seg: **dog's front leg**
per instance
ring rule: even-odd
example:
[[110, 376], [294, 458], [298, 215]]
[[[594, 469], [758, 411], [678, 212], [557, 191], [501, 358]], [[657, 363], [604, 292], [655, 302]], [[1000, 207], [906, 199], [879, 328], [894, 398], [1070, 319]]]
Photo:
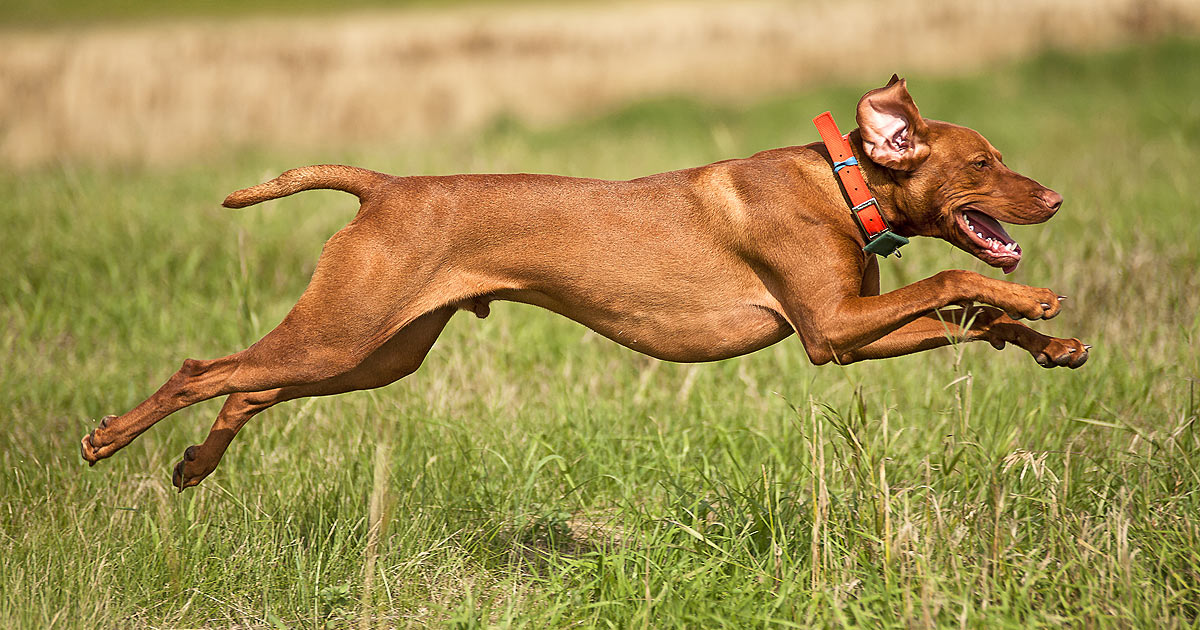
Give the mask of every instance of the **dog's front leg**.
[[[843, 259], [832, 264], [799, 268], [781, 280], [783, 285], [781, 305], [805, 347], [811, 361], [817, 365], [844, 358], [858, 359], [850, 352], [863, 349], [938, 309], [953, 305], [979, 302], [997, 307], [1014, 319], [1050, 319], [1059, 313], [1062, 300], [1052, 291], [989, 278], [973, 272], [958, 270], [944, 271], [912, 284], [881, 295], [863, 295], [864, 266], [857, 261]], [[893, 356], [947, 344], [937, 340], [931, 325], [925, 325], [867, 352], [869, 356], [880, 351], [879, 356]], [[1024, 335], [1022, 340], [1032, 346], [1033, 340]], [[943, 328], [939, 336], [946, 336]]]
[[942, 309], [919, 318], [875, 341], [842, 353], [833, 359], [840, 364], [847, 364], [863, 360], [894, 357], [965, 341], [987, 341], [997, 349], [1002, 349], [1007, 342], [1027, 350], [1042, 367], [1063, 367], [1078, 368], [1086, 362], [1090, 346], [1084, 344], [1078, 339], [1061, 339], [1044, 335], [1009, 317], [1001, 309], [985, 306], [974, 306], [969, 308]]
[[[1008, 316], [996, 307], [972, 305], [968, 308], [953, 308], [933, 311], [868, 344], [844, 352], [833, 360], [843, 365], [863, 360], [895, 357], [965, 341], [986, 341], [998, 350], [1011, 343], [1028, 351], [1039, 364], [1047, 368], [1065, 366], [1074, 369], [1086, 363], [1089, 347], [1077, 339], [1062, 339], [1043, 335]], [[866, 263], [860, 295], [865, 297], [876, 296], [880, 293], [878, 260], [872, 256]]]

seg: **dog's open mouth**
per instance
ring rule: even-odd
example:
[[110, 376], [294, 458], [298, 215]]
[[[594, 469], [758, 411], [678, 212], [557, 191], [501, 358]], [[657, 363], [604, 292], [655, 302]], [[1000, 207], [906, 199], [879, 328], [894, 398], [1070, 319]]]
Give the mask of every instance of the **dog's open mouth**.
[[1021, 248], [1017, 243], [1006, 231], [1000, 222], [988, 215], [972, 208], [964, 208], [957, 215], [957, 222], [960, 229], [965, 232], [974, 246], [976, 256], [990, 265], [1002, 268], [1006, 274], [1015, 270], [1021, 258]]

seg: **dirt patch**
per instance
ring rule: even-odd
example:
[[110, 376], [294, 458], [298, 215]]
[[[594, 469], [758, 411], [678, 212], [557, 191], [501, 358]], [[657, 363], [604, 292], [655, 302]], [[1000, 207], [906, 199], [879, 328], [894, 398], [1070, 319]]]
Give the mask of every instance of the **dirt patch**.
[[309, 147], [391, 143], [473, 130], [504, 113], [534, 124], [550, 123], [653, 95], [671, 93], [727, 100], [747, 99], [836, 77], [847, 82], [899, 72], [959, 72], [1026, 55], [1049, 46], [1071, 49], [1102, 47], [1168, 32], [1200, 31], [1200, 5], [1192, 0], [1010, 0], [967, 4], [948, 0], [847, 0], [838, 3], [759, 0], [747, 2], [663, 2], [599, 5], [488, 7], [350, 14], [346, 16], [150, 23], [0, 34], [0, 164], [30, 166], [61, 159], [155, 163], [189, 159], [231, 146]]

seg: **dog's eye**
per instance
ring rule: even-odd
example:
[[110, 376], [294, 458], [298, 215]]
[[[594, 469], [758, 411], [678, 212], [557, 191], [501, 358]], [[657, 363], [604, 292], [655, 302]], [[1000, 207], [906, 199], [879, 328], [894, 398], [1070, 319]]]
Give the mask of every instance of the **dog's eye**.
[[985, 159], [979, 159], [972, 162], [972, 164], [975, 168], [980, 169], [986, 168], [988, 165], [988, 161]]

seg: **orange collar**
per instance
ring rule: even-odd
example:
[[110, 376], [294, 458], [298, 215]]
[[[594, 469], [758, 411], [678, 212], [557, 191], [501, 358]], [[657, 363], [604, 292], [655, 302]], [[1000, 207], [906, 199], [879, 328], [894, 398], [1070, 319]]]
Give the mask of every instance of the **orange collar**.
[[833, 161], [833, 167], [852, 205], [851, 212], [866, 238], [865, 251], [885, 257], [894, 253], [898, 259], [901, 255], [898, 248], [909, 242], [907, 238], [892, 232], [880, 211], [878, 203], [867, 186], [848, 140], [839, 131], [829, 111], [812, 119]]

